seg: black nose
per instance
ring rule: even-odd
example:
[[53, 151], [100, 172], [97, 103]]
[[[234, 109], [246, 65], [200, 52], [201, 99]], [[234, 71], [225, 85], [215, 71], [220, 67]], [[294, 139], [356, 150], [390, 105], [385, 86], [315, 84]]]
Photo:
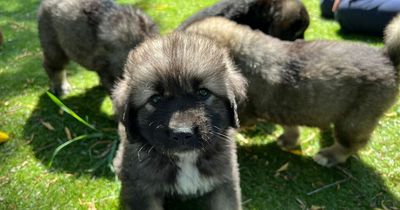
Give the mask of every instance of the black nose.
[[177, 132], [172, 131], [170, 135], [170, 139], [173, 140], [181, 142], [184, 141], [188, 141], [192, 140], [194, 136], [193, 133], [189, 132]]

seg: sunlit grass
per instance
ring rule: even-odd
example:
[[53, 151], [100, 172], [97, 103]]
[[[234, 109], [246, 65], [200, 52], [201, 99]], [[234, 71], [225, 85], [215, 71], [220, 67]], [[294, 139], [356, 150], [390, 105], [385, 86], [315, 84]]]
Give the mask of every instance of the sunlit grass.
[[[113, 120], [111, 102], [104, 89], [97, 87], [98, 79], [95, 73], [87, 71], [73, 62], [67, 66], [70, 82], [74, 88], [72, 93], [62, 99], [63, 103], [96, 128], [108, 134], [102, 137], [75, 142], [60, 150], [48, 167], [56, 148], [68, 141], [67, 128], [72, 138], [82, 135], [89, 135], [95, 132], [64, 112], [47, 96], [48, 80], [41, 66], [42, 55], [38, 40], [36, 25], [36, 11], [39, 4], [39, 0], [18, 0], [14, 1], [0, 1], [0, 27], [5, 37], [5, 43], [0, 48], [0, 130], [9, 134], [10, 140], [0, 145], [0, 209], [118, 209], [119, 183], [115, 180], [115, 176], [105, 164], [93, 172], [92, 168], [104, 158], [103, 154], [114, 140], [110, 135], [116, 135], [116, 124]], [[321, 135], [317, 129], [302, 128], [302, 156], [282, 151], [275, 145], [275, 140], [283, 130], [278, 126], [260, 122], [256, 127], [242, 131], [238, 149], [241, 175], [241, 185], [246, 209], [307, 209], [321, 207], [328, 209], [389, 209], [393, 207], [400, 208], [400, 146], [397, 142], [400, 138], [400, 106], [399, 101], [379, 123], [371, 142], [357, 157], [353, 157], [345, 164], [339, 168], [327, 169], [317, 165], [310, 159], [319, 149], [318, 141], [322, 138], [332, 140], [328, 135]], [[213, 4], [217, 0], [120, 0], [125, 4], [135, 3], [146, 10], [159, 24], [163, 34], [170, 32], [182, 21], [200, 8]], [[379, 38], [340, 34], [339, 25], [333, 21], [320, 19], [318, 1], [314, 0], [305, 1], [311, 16], [311, 24], [306, 33], [306, 40], [318, 39], [345, 40], [365, 42], [378, 47], [383, 46]], [[344, 183], [321, 191], [312, 195], [306, 195], [311, 191], [347, 178]], [[49, 123], [55, 130], [48, 129], [43, 123]], [[288, 168], [278, 173], [276, 172], [286, 164]]]

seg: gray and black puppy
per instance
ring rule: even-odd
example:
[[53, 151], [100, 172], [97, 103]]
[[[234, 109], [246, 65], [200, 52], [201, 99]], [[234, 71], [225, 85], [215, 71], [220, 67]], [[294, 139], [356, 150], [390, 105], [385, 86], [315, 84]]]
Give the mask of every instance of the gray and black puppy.
[[117, 174], [122, 183], [121, 195], [122, 203], [127, 209], [148, 210], [163, 210], [163, 202], [171, 196], [180, 198], [199, 197], [207, 203], [203, 207], [208, 210], [241, 210], [241, 200], [238, 167], [235, 142], [233, 138], [234, 128], [238, 127], [236, 104], [245, 97], [246, 85], [245, 79], [235, 70], [226, 50], [210, 40], [200, 36], [193, 35], [189, 36], [181, 32], [161, 38], [147, 40], [129, 54], [124, 71], [123, 79], [118, 82], [112, 96], [114, 105], [119, 118], [119, 134], [121, 141], [114, 163]]
[[285, 42], [233, 22], [223, 18], [211, 18], [195, 23], [185, 30], [206, 36], [229, 48], [236, 63], [249, 82], [247, 106], [241, 107], [239, 115], [242, 121], [264, 118], [270, 121], [284, 125], [284, 133], [278, 138], [278, 144], [282, 147], [288, 149], [296, 147], [298, 143], [299, 131], [297, 126], [309, 126], [327, 128], [333, 123], [336, 140], [335, 144], [321, 150], [313, 159], [318, 163], [325, 166], [331, 166], [344, 161], [367, 143], [379, 119], [388, 108], [395, 102], [398, 91], [398, 73], [395, 67], [399, 64], [400, 52], [400, 19], [399, 17], [387, 28], [386, 49], [376, 49], [365, 44], [333, 41], [305, 41]]
[[43, 0], [40, 6], [38, 14], [38, 23], [39, 35], [44, 57], [43, 65], [49, 77], [51, 84], [51, 90], [58, 95], [63, 95], [70, 91], [70, 86], [67, 81], [66, 74], [64, 67], [70, 59], [74, 61], [88, 69], [96, 71], [100, 78], [102, 85], [110, 91], [116, 79], [122, 75], [122, 69], [129, 51], [145, 39], [158, 34], [158, 28], [148, 15], [139, 9], [134, 7], [119, 6], [113, 0]]
[[309, 24], [309, 15], [303, 3], [299, 0], [223, 0], [212, 6], [202, 10], [190, 17], [178, 27], [178, 30], [183, 30], [194, 22], [205, 19], [205, 18], [215, 16], [220, 16], [234, 21], [240, 24], [248, 25], [253, 29], [258, 29], [267, 34], [285, 40], [292, 40], [304, 38], [304, 33]]

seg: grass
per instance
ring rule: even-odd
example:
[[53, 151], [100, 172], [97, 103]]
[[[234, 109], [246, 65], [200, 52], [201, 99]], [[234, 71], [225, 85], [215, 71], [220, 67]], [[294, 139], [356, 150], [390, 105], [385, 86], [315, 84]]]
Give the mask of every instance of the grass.
[[[119, 184], [111, 170], [104, 164], [94, 169], [110, 150], [116, 134], [116, 126], [112, 118], [112, 111], [110, 99], [102, 88], [98, 87], [98, 79], [96, 75], [73, 63], [67, 67], [71, 84], [75, 90], [62, 101], [69, 107], [104, 134], [98, 137], [75, 142], [59, 152], [50, 166], [50, 161], [56, 148], [66, 142], [68, 138], [93, 134], [94, 131], [61, 110], [47, 95], [48, 80], [41, 66], [41, 50], [39, 46], [36, 25], [36, 12], [39, 4], [39, 0], [16, 0], [14, 1], [0, 1], [0, 27], [5, 37], [5, 43], [0, 49], [0, 130], [9, 134], [11, 140], [0, 145], [0, 209], [117, 209]], [[400, 137], [400, 102], [389, 110], [374, 133], [371, 143], [356, 156], [349, 159], [347, 163], [337, 168], [329, 169], [321, 167], [314, 163], [311, 158], [319, 148], [318, 140], [332, 140], [329, 134], [320, 134], [317, 129], [302, 128], [302, 156], [281, 151], [275, 144], [274, 140], [282, 131], [279, 126], [259, 122], [254, 128], [240, 132], [247, 138], [238, 141], [238, 146], [241, 177], [241, 184], [245, 209], [363, 209], [400, 209], [400, 146], [397, 141]], [[160, 24], [162, 33], [169, 33], [182, 21], [191, 14], [203, 7], [213, 4], [217, 0], [143, 0], [139, 1], [121, 0], [120, 3], [136, 3], [143, 8]], [[340, 33], [338, 24], [333, 21], [320, 19], [318, 1], [312, 0], [304, 0], [311, 16], [311, 24], [306, 34], [307, 40], [318, 39], [346, 40], [366, 42], [377, 47], [383, 47], [381, 39], [372, 37], [349, 35]], [[344, 179], [342, 183], [310, 195], [306, 193]]]

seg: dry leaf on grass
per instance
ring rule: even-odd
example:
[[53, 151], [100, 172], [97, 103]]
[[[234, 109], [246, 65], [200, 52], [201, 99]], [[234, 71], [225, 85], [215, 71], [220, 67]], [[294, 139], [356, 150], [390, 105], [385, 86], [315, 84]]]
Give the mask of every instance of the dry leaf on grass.
[[318, 206], [312, 205], [310, 209], [311, 210], [324, 210], [325, 208], [326, 207], [320, 206]]
[[87, 203], [88, 207], [88, 210], [97, 210], [94, 202], [89, 202]]
[[275, 177], [279, 176], [280, 173], [284, 171], [288, 170], [289, 164], [289, 162], [288, 162], [284, 164], [277, 170], [276, 169]]
[[72, 139], [72, 135], [70, 129], [68, 127], [64, 127], [64, 130], [68, 140], [71, 140]]
[[54, 131], [55, 130], [53, 126], [48, 122], [42, 121], [44, 120], [40, 120], [41, 124], [46, 128], [51, 131]]
[[294, 199], [298, 202], [300, 209], [303, 209], [301, 210], [306, 209], [307, 209], [307, 206], [305, 202], [298, 198], [296, 198]]

